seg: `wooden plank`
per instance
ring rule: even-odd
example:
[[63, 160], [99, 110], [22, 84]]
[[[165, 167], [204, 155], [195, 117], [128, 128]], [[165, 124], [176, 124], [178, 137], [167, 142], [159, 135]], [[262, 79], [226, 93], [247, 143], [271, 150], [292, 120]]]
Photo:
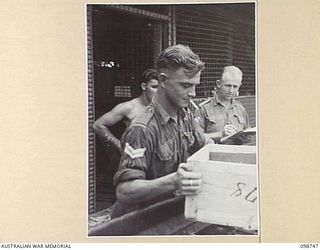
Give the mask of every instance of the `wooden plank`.
[[[202, 173], [203, 179], [202, 186], [202, 190], [197, 196], [186, 197], [185, 206], [185, 216], [187, 218], [202, 222], [245, 228], [250, 230], [258, 228], [257, 191], [257, 167], [255, 163], [252, 159], [256, 157], [256, 148], [253, 146], [214, 145], [208, 145], [202, 149], [187, 160], [193, 165], [193, 171]], [[212, 156], [211, 160], [202, 160], [210, 158], [202, 155], [204, 152]], [[213, 160], [215, 157], [218, 161]]]
[[[208, 144], [207, 146], [202, 149], [203, 150], [207, 152], [217, 152], [234, 153], [247, 153], [256, 154], [256, 147], [240, 145], [230, 145], [212, 144]], [[196, 158], [197, 157], [199, 159], [197, 154]], [[209, 148], [206, 148], [207, 147]]]
[[212, 160], [225, 162], [225, 161], [237, 163], [244, 163], [255, 164], [256, 162], [256, 156], [252, 154], [247, 153], [241, 154], [242, 155], [232, 153], [216, 152], [210, 152], [209, 155], [209, 159]]
[[[206, 147], [203, 147], [190, 157], [189, 156], [188, 161], [190, 161], [194, 159], [194, 160], [198, 160], [200, 159], [205, 161], [209, 161], [209, 153], [210, 149], [212, 152], [210, 145], [211, 147], [211, 144], [208, 144]], [[212, 144], [212, 146], [213, 145], [215, 144]]]
[[[188, 196], [188, 199], [185, 200], [185, 207], [189, 208], [187, 209], [185, 209], [185, 217], [187, 218], [191, 218], [193, 219], [197, 217], [197, 208], [198, 200], [197, 202], [198, 196], [196, 195], [192, 196]], [[206, 149], [198, 151], [200, 156], [202, 156], [204, 152], [206, 156], [205, 157], [208, 155], [208, 151], [206, 147], [204, 148]], [[198, 171], [196, 161], [193, 161], [191, 162], [193, 171]]]

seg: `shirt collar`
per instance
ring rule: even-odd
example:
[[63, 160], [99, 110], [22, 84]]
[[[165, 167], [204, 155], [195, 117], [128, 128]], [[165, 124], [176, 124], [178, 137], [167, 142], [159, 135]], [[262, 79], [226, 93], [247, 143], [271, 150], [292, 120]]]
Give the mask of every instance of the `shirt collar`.
[[177, 123], [178, 116], [182, 116], [184, 118], [186, 114], [186, 111], [183, 109], [178, 109], [177, 115], [176, 117], [170, 116], [166, 110], [163, 107], [160, 103], [152, 101], [154, 106], [157, 107], [157, 111], [159, 115], [161, 120], [161, 124], [167, 124], [169, 121], [171, 119]]
[[[216, 92], [215, 92], [212, 98], [212, 101], [215, 106], [219, 104], [223, 106], [224, 106], [222, 102], [220, 101], [218, 96]], [[231, 99], [230, 108], [233, 108], [235, 104], [235, 102], [234, 98]]]

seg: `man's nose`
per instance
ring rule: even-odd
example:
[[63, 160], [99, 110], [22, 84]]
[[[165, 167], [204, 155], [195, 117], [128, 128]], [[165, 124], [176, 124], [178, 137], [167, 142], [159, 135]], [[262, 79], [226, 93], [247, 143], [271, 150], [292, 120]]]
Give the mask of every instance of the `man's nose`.
[[193, 87], [190, 87], [190, 90], [188, 94], [189, 97], [195, 97], [196, 95], [196, 93], [195, 86], [191, 86]]

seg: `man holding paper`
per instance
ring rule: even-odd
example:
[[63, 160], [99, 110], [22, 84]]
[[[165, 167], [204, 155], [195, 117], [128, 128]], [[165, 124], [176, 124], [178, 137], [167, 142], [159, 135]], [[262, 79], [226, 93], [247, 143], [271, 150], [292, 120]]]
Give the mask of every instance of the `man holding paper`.
[[242, 72], [238, 67], [232, 66], [225, 66], [223, 69], [220, 79], [216, 81], [217, 86], [217, 90], [212, 98], [205, 102], [197, 112], [199, 124], [206, 137], [215, 140], [218, 144], [222, 138], [234, 134], [239, 131], [241, 131], [250, 127], [248, 114], [242, 104], [234, 99], [237, 95], [242, 83]]

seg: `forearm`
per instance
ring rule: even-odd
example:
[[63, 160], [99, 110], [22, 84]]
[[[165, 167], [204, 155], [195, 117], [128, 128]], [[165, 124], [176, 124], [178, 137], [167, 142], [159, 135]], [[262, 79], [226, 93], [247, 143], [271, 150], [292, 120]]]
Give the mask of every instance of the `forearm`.
[[136, 180], [123, 182], [118, 184], [116, 191], [117, 199], [121, 202], [134, 205], [135, 204], [147, 202], [164, 195], [170, 194], [177, 190], [176, 177], [176, 173], [173, 173], [166, 176], [157, 179], [151, 180], [139, 180], [141, 179]]
[[204, 133], [205, 137], [208, 139], [215, 139], [213, 140], [221, 139], [223, 137], [223, 133], [221, 132], [216, 132], [212, 133]]
[[108, 128], [105, 125], [97, 123], [94, 123], [93, 128], [95, 132], [99, 137], [102, 141], [105, 146], [113, 145], [114, 146], [120, 150], [120, 140], [114, 136]]

